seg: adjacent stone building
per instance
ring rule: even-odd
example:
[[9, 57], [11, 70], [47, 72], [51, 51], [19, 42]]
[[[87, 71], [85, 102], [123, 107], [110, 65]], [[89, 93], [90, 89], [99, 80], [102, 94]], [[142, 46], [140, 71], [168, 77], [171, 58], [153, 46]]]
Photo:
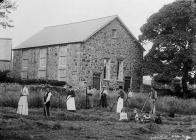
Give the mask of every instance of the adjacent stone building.
[[15, 77], [19, 77], [25, 79], [36, 79], [40, 78], [54, 80], [65, 81], [70, 84], [76, 86], [81, 86], [85, 83], [99, 89], [103, 85], [109, 86], [111, 88], [115, 88], [122, 84], [126, 91], [129, 87], [139, 90], [142, 83], [141, 64], [143, 57], [143, 48], [121, 20], [118, 16], [111, 16], [102, 18], [68, 24], [47, 27], [22, 43], [13, 50], [14, 55], [13, 58], [13, 72], [15, 73]]

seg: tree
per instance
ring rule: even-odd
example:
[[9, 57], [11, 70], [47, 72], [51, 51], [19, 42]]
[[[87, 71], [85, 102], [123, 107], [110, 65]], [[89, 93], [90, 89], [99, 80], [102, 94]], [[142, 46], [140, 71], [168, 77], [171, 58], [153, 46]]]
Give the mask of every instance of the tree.
[[156, 13], [150, 16], [145, 24], [140, 29], [142, 33], [139, 38], [142, 43], [151, 42], [153, 43], [152, 47], [149, 52], [144, 58], [145, 67], [149, 74], [157, 73], [159, 77], [167, 77], [171, 79], [177, 76], [182, 76], [182, 85], [184, 96], [185, 98], [187, 91], [187, 86], [186, 81], [187, 83], [189, 77], [188, 72], [194, 68], [193, 63], [193, 52], [196, 50], [194, 46], [194, 41], [196, 33], [195, 26], [196, 28], [196, 8], [195, 4], [193, 0], [179, 0], [164, 6]]
[[9, 27], [13, 27], [13, 25], [11, 25], [12, 20], [10, 20], [9, 15], [10, 15], [12, 11], [16, 9], [16, 5], [14, 1], [13, 3], [11, 0], [1, 0], [0, 3], [0, 26], [2, 26], [4, 28]]

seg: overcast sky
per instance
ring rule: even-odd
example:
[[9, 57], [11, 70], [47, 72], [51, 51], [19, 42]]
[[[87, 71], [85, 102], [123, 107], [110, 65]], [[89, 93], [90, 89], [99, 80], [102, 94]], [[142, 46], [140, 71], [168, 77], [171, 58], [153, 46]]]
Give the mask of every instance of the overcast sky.
[[[164, 5], [172, 2], [175, 0], [15, 0], [18, 6], [17, 10], [11, 16], [14, 21], [13, 23], [15, 27], [10, 29], [4, 29], [0, 28], [0, 38], [13, 38], [13, 48], [46, 26], [52, 25], [56, 25], [86, 20], [108, 16], [114, 15], [118, 15], [121, 19], [134, 35], [137, 39], [140, 32], [140, 27], [145, 23], [147, 18], [152, 14], [156, 12]], [[145, 49], [149, 50], [149, 47], [145, 47]]]

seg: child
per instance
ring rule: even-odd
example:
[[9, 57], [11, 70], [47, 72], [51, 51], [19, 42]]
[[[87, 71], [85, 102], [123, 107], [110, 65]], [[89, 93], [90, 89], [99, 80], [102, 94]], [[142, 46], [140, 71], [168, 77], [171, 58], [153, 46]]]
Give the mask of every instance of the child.
[[124, 108], [121, 110], [120, 117], [119, 121], [128, 121], [127, 114], [125, 111], [125, 108]]
[[160, 124], [162, 124], [161, 113], [160, 115], [159, 113], [155, 119], [155, 123]]
[[151, 118], [149, 113], [147, 112], [146, 111], [144, 115], [143, 118], [144, 116], [144, 121], [145, 123], [150, 122], [150, 120]]
[[136, 108], [135, 108], [133, 112], [135, 117], [135, 122], [138, 122], [139, 120], [139, 115]]

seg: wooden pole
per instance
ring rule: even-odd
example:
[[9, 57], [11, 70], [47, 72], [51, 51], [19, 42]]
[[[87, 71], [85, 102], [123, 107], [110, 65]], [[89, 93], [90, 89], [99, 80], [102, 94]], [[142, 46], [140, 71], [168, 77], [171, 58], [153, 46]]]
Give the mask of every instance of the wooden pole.
[[87, 85], [86, 88], [86, 110], [88, 108], [87, 105]]

